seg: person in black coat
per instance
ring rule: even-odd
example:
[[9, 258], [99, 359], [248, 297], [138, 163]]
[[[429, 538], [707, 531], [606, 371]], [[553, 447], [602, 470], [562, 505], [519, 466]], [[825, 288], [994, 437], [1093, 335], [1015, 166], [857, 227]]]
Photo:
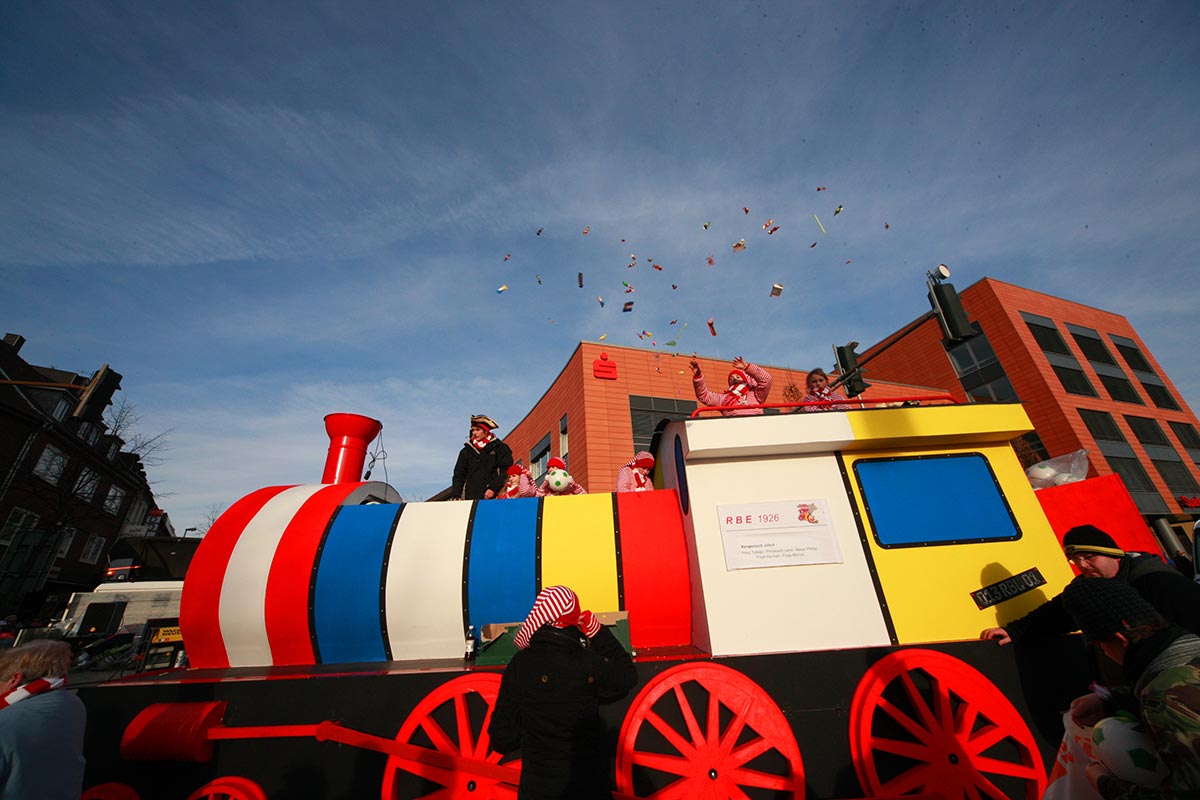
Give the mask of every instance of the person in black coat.
[[599, 712], [599, 704], [622, 699], [636, 684], [636, 667], [618, 640], [588, 611], [580, 611], [577, 595], [566, 586], [552, 586], [540, 592], [530, 614], [515, 637], [518, 651], [505, 670], [488, 729], [492, 749], [506, 754], [520, 749], [522, 766], [517, 800], [611, 800], [610, 766], [613, 754], [609, 751], [607, 730]]
[[477, 500], [494, 498], [501, 490], [507, 479], [507, 470], [513, 463], [512, 451], [506, 444], [495, 436], [493, 432], [499, 425], [487, 415], [472, 415], [469, 439], [460, 452], [454, 469], [451, 493], [453, 499]]

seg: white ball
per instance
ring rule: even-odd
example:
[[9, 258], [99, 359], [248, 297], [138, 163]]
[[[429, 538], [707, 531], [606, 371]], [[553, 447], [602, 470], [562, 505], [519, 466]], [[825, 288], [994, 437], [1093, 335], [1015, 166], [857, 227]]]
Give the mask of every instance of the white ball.
[[566, 471], [558, 468], [552, 468], [547, 473], [545, 480], [550, 489], [557, 492], [565, 491], [569, 486], [571, 482], [571, 477]]
[[1101, 762], [1117, 777], [1124, 781], [1141, 786], [1158, 787], [1168, 774], [1168, 769], [1147, 734], [1142, 731], [1140, 721], [1122, 717], [1110, 717], [1102, 720], [1094, 726], [1092, 733], [1093, 756]]

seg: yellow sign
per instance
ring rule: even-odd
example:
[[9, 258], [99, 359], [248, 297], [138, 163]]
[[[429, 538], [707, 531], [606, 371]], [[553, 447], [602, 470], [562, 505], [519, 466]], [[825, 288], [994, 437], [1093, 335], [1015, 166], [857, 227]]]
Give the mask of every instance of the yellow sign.
[[153, 632], [151, 642], [153, 644], [182, 641], [181, 630], [179, 626], [171, 626], [157, 629]]

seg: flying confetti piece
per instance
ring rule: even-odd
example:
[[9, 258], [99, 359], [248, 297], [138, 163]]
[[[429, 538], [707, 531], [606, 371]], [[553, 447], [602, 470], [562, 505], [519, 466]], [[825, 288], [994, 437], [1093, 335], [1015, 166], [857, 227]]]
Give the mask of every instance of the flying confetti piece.
[[702, 225], [704, 230], [708, 230], [710, 226], [711, 222], [706, 222]]
[[538, 275], [535, 275], [536, 280], [539, 285], [542, 285], [542, 278], [539, 273]]
[[717, 336], [717, 331], [716, 333], [714, 322], [714, 318], [709, 318], [707, 322], [708, 327], [712, 336]]
[[669, 325], [673, 325], [677, 324], [678, 320], [676, 319], [674, 319], [670, 321]]
[[738, 252], [745, 250], [746, 248], [745, 239], [741, 239], [732, 245], [733, 251]]
[[643, 330], [639, 335], [640, 338], [652, 338], [653, 333], [646, 330]]
[[511, 254], [506, 254], [503, 260], [506, 262], [510, 260], [511, 256]]
[[590, 231], [590, 225], [589, 227], [585, 227], [582, 232], [584, 236], [588, 235]]
[[672, 284], [672, 288], [673, 290], [677, 290], [678, 286], [677, 284]]
[[657, 270], [658, 271], [663, 271], [663, 267], [656, 263], [652, 265], [653, 269]]
[[536, 233], [537, 236], [540, 236], [543, 232], [544, 228], [541, 228], [539, 227]]
[[713, 255], [709, 255], [706, 260], [707, 264], [707, 265], [712, 266], [715, 264], [715, 259]]
[[548, 318], [548, 321], [552, 324], [556, 326], [558, 325], [557, 321], [556, 320], [552, 318]]
[[814, 248], [817, 246], [817, 242], [813, 242], [810, 246], [810, 249]]
[[835, 209], [834, 214], [835, 217], [843, 211], [843, 207], [844, 206], [840, 205]]
[[579, 288], [583, 288], [583, 281], [584, 281], [582, 272], [578, 272], [578, 284]]
[[822, 233], [825, 234], [826, 232], [818, 216], [814, 213], [814, 218], [817, 222], [820, 228]]
[[605, 302], [602, 296], [597, 296], [597, 300], [599, 304], [602, 308], [605, 306]]
[[765, 230], [769, 229], [774, 223], [774, 218], [768, 220], [762, 225], [762, 229]]
[[632, 293], [636, 290], [628, 282], [622, 281], [622, 283], [625, 287], [625, 293]]
[[749, 213], [749, 208], [747, 207], [743, 207], [743, 210], [746, 215], [750, 214]]
[[885, 230], [889, 230], [890, 228], [890, 224], [887, 222], [885, 222], [884, 226]]
[[671, 340], [664, 343], [665, 346], [672, 347], [676, 346], [677, 342], [675, 340]]
[[630, 312], [632, 311], [634, 305], [634, 301], [629, 301], [624, 303], [623, 309], [623, 313]]
[[844, 262], [847, 265], [852, 263], [852, 259], [849, 259]]
[[819, 186], [815, 188], [818, 192], [827, 190], [827, 186]]
[[776, 232], [778, 231], [780, 226], [775, 226], [768, 230], [768, 235], [772, 235]]
[[772, 287], [770, 294], [771, 297], [777, 297], [781, 296], [783, 288], [783, 284], [775, 283]]
[[598, 338], [599, 341], [603, 341], [607, 338], [607, 334], [606, 333], [602, 334]]
[[503, 284], [495, 291], [499, 294], [505, 292], [509, 287], [505, 284]]

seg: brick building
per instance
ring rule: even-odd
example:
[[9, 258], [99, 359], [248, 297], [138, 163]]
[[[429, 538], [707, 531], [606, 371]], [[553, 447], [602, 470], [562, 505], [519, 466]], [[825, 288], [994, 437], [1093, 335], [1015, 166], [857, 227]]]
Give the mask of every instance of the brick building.
[[[77, 390], [0, 384], [0, 617], [11, 613], [26, 618], [46, 618], [65, 606], [71, 592], [92, 589], [103, 579], [111, 546], [128, 526], [142, 525], [155, 502], [138, 455], [124, 450], [125, 442], [99, 424], [74, 419], [71, 414], [80, 396]], [[0, 380], [55, 383], [84, 387], [89, 379], [71, 372], [29, 364], [19, 355], [24, 338], [8, 333], [0, 344]]]
[[954, 344], [944, 344], [937, 319], [931, 313], [866, 350], [859, 359], [870, 379], [899, 380], [947, 388], [961, 401], [1021, 401], [1036, 429], [1034, 449], [1051, 458], [1085, 448], [1089, 454], [1089, 476], [1119, 474], [1145, 518], [1179, 524], [1192, 519], [1200, 500], [1200, 423], [1126, 317], [984, 277], [960, 292], [962, 304], [979, 336]]
[[[591, 492], [607, 492], [615, 490], [617, 471], [639, 450], [648, 448], [656, 426], [661, 419], [684, 419], [697, 407], [688, 355], [581, 341], [553, 383], [519, 424], [503, 439], [513, 449], [514, 459], [530, 467], [535, 479], [540, 479], [551, 456], [563, 457], [573, 477]], [[941, 393], [941, 389], [877, 381], [857, 400], [867, 402]], [[785, 403], [785, 388], [793, 383], [803, 396], [806, 372], [763, 364], [774, 379], [767, 403]], [[711, 389], [723, 390], [731, 364], [728, 360], [697, 357]]]

